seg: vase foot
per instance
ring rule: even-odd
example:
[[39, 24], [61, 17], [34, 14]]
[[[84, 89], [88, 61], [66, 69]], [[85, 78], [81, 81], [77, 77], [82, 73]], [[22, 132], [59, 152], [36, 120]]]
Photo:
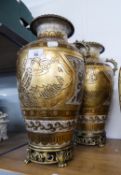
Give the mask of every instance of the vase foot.
[[86, 134], [78, 135], [77, 138], [77, 144], [88, 145], [98, 145], [99, 147], [103, 147], [105, 145], [106, 141], [106, 135], [104, 131], [103, 133], [99, 134], [93, 134], [92, 132], [90, 137], [88, 134]]
[[32, 160], [25, 159], [24, 162], [26, 164], [30, 163], [31, 161]]
[[27, 164], [31, 162], [30, 155], [30, 151], [31, 150], [27, 149], [27, 155], [25, 160], [24, 161], [25, 164]]
[[30, 161], [31, 162], [42, 164], [52, 164], [57, 163], [58, 165], [58, 167], [63, 167], [67, 166], [67, 162], [72, 159], [72, 154], [73, 150], [72, 146], [69, 146], [62, 148], [45, 149], [41, 148], [32, 146], [34, 145], [29, 145], [27, 151], [27, 160], [26, 158], [25, 162], [27, 165]]

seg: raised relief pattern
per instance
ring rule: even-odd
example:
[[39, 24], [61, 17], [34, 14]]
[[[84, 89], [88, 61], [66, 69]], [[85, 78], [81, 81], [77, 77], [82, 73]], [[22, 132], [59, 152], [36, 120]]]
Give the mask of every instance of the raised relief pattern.
[[68, 104], [80, 104], [82, 100], [82, 93], [83, 95], [82, 90], [83, 85], [84, 73], [84, 66], [81, 65], [83, 65], [83, 61], [84, 60], [80, 59], [70, 56], [66, 56], [73, 66], [75, 71], [76, 71], [76, 75], [75, 79], [76, 77], [75, 85], [75, 89], [73, 97], [70, 99], [69, 100], [67, 103]]
[[49, 133], [60, 132], [64, 132], [69, 131], [75, 128], [76, 122], [76, 120], [70, 120], [60, 121], [62, 120], [58, 121], [60, 120], [56, 121], [49, 121], [45, 120], [47, 121], [39, 120], [25, 120], [26, 128], [27, 130], [31, 132], [44, 133]]

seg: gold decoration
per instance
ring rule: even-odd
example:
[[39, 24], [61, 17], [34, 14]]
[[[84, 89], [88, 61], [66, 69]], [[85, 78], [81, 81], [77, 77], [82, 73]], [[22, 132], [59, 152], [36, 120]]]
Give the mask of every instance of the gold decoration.
[[49, 164], [58, 163], [58, 167], [65, 167], [67, 165], [67, 161], [71, 160], [72, 158], [72, 146], [66, 147], [62, 150], [63, 149], [57, 149], [49, 150], [49, 151], [45, 149], [41, 149], [40, 151], [40, 148], [34, 147], [30, 145], [29, 146], [27, 150], [27, 159], [25, 161], [26, 164], [31, 162], [45, 164]]
[[121, 68], [120, 66], [119, 73], [118, 82], [118, 86], [119, 98], [120, 109], [121, 111]]
[[106, 62], [110, 62], [114, 64], [114, 68], [104, 63], [101, 63], [99, 59], [99, 54], [103, 52], [104, 51], [104, 47], [100, 44], [95, 42], [84, 42], [86, 41], [79, 42], [77, 41], [73, 44], [79, 49], [80, 53], [82, 53], [85, 59], [86, 71], [85, 79], [84, 84], [84, 94], [81, 108], [80, 113], [79, 120], [76, 133], [77, 137], [76, 140], [78, 144], [91, 145], [97, 145], [102, 146], [104, 145], [106, 140], [105, 127], [105, 123], [109, 109], [110, 105], [113, 87], [113, 75], [117, 69], [117, 64], [112, 58], [111, 60], [107, 59]]
[[74, 46], [67, 43], [67, 37], [72, 36], [73, 28], [72, 24], [65, 19], [55, 15], [47, 15], [39, 17], [32, 22], [31, 27], [32, 31], [38, 35], [38, 40], [34, 42], [29, 44], [21, 49], [18, 55], [17, 66], [17, 74], [19, 95], [21, 103], [21, 107], [23, 112], [24, 118], [29, 140], [28, 155], [27, 161], [30, 161], [43, 164], [58, 163], [60, 167], [65, 166], [67, 161], [71, 159], [72, 151], [71, 147], [73, 135], [73, 132], [76, 126], [77, 118], [79, 114], [80, 105], [82, 100], [82, 96], [84, 73], [84, 62], [81, 54], [77, 50]]

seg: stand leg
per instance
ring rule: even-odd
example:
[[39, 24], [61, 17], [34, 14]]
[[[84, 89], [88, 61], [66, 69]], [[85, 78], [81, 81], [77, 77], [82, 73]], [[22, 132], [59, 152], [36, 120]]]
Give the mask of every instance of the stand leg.
[[25, 160], [24, 161], [25, 164], [27, 164], [31, 162], [30, 157], [30, 151], [31, 150], [27, 149], [27, 155]]
[[66, 162], [65, 157], [65, 151], [61, 151], [57, 153], [58, 167], [64, 168], [63, 167], [67, 166], [67, 162], [66, 164], [65, 160]]

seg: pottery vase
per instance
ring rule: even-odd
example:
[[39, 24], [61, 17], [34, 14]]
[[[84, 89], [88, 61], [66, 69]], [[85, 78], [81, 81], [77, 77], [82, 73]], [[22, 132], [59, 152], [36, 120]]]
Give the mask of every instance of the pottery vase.
[[70, 21], [62, 17], [55, 15], [44, 15], [37, 18], [31, 23], [30, 28], [35, 35], [36, 33], [38, 40], [31, 43], [27, 45], [20, 50], [18, 54], [17, 65], [17, 72], [18, 88], [22, 111], [24, 116], [25, 123], [29, 141], [28, 147], [27, 158], [26, 162], [34, 162], [42, 164], [49, 164], [58, 163], [59, 167], [63, 167], [67, 164], [65, 163], [72, 158], [72, 146], [73, 132], [76, 125], [77, 119], [78, 114], [79, 116], [79, 110], [82, 99], [82, 95], [84, 74], [84, 61], [81, 54], [79, 52], [73, 45], [69, 44], [67, 40], [74, 32], [74, 28]]
[[119, 98], [119, 102], [120, 108], [121, 110], [121, 66], [119, 70], [118, 82], [118, 86]]
[[[79, 120], [76, 132], [76, 141], [78, 144], [89, 145], [95, 145], [104, 146], [106, 139], [105, 125], [109, 110], [113, 89], [113, 76], [115, 72], [117, 69], [117, 63], [112, 59], [106, 59], [106, 62], [103, 63], [100, 59], [99, 55], [105, 50], [104, 46], [98, 43], [94, 42], [80, 42], [76, 41], [74, 44], [79, 50], [82, 55], [83, 55], [85, 62], [85, 68], [86, 70], [84, 84], [84, 94], [81, 108], [79, 118]], [[106, 63], [109, 62], [113, 64], [114, 68]]]

